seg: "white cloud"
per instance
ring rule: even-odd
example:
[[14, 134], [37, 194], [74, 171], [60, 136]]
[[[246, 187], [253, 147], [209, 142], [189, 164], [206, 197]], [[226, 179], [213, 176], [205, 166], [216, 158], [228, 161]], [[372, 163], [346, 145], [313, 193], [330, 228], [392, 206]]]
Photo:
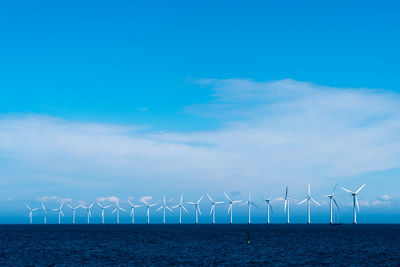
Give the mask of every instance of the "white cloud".
[[380, 196], [379, 195], [378, 200], [384, 201], [388, 201], [393, 199], [393, 198], [386, 194]]
[[144, 196], [142, 197], [141, 197], [139, 201], [142, 202], [147, 202], [148, 204], [152, 204], [150, 203], [153, 199], [153, 197], [151, 196]]
[[69, 202], [73, 200], [70, 198], [64, 198], [57, 196], [43, 196], [41, 197], [37, 197], [37, 200], [41, 202], [55, 201], [60, 202]]
[[372, 204], [372, 206], [386, 206], [391, 205], [391, 202], [389, 201], [385, 201], [378, 200], [374, 201], [370, 204]]
[[110, 196], [108, 197], [98, 197], [96, 200], [100, 202], [104, 202], [107, 201], [111, 202], [115, 202], [119, 201], [119, 198], [115, 196]]
[[127, 193], [133, 189], [141, 192], [145, 190], [161, 194], [167, 191], [220, 191], [265, 192], [266, 187], [272, 193], [279, 191], [283, 194], [286, 184], [290, 185], [290, 194], [299, 189], [304, 189], [304, 184], [310, 180], [315, 188], [325, 185], [333, 179], [347, 179], [364, 173], [400, 168], [400, 100], [398, 95], [387, 91], [349, 88], [333, 88], [289, 80], [258, 82], [249, 80], [231, 79], [227, 80], [203, 80], [198, 83], [214, 88], [214, 100], [208, 103], [188, 107], [187, 112], [203, 116], [210, 116], [220, 121], [220, 127], [213, 130], [186, 132], [151, 132], [141, 127], [79, 122], [34, 115], [4, 116], [0, 118], [0, 160], [9, 162], [7, 172], [2, 173], [0, 186], [9, 182], [8, 176], [21, 187], [21, 194], [31, 188], [20, 185], [27, 182], [41, 185], [46, 192], [53, 192], [54, 188], [61, 188], [68, 192], [93, 192], [98, 195]]

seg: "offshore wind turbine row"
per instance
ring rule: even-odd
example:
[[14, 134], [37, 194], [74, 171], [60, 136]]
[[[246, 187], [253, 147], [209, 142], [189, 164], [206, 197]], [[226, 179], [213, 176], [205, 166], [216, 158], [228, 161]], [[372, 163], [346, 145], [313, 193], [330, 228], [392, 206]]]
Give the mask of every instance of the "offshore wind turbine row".
[[[163, 224], [166, 224], [166, 210], [171, 212], [175, 209], [179, 209], [179, 219], [178, 223], [182, 225], [182, 209], [189, 215], [189, 211], [185, 208], [182, 193], [179, 203], [173, 207], [169, 207], [164, 196], [162, 201], [158, 201], [153, 203], [149, 203], [144, 199], [141, 200], [142, 204], [135, 204], [130, 200], [126, 201], [130, 204], [130, 211], [131, 223], [135, 224], [135, 209], [144, 206], [146, 209], [147, 224], [150, 224], [150, 208], [160, 205], [155, 211], [163, 211]], [[258, 207], [251, 199], [250, 193], [247, 201], [239, 200], [232, 200], [226, 192], [224, 195], [227, 200], [228, 206], [227, 213], [230, 217], [230, 224], [233, 224], [233, 206], [239, 204], [247, 206], [248, 224], [251, 224], [251, 206]], [[87, 224], [90, 224], [91, 213], [91, 209], [95, 203], [101, 208], [101, 223], [104, 224], [105, 210], [112, 205], [104, 205], [97, 201], [92, 203], [86, 206], [83, 205], [73, 206], [66, 204], [72, 211], [72, 223], [75, 224], [76, 210], [80, 208], [86, 210], [87, 216]], [[296, 205], [307, 204], [307, 224], [311, 223], [311, 203], [321, 207], [320, 203], [311, 196], [311, 192], [310, 183], [308, 183], [307, 194], [305, 198]], [[354, 192], [342, 187], [343, 190], [351, 194], [353, 198], [353, 224], [357, 224], [357, 210], [359, 213], [358, 193], [364, 188], [366, 184], [364, 184]], [[336, 184], [331, 193], [324, 196], [329, 198], [329, 210], [330, 216], [329, 223], [334, 225], [333, 214], [333, 204], [339, 210], [339, 206], [334, 196], [337, 185]], [[290, 224], [290, 199], [288, 193], [288, 187], [286, 187], [285, 195], [282, 199], [284, 202], [284, 210], [286, 217], [286, 223]], [[203, 195], [196, 201], [188, 201], [186, 203], [194, 206], [195, 220], [195, 224], [199, 224], [198, 217], [202, 214], [199, 205], [205, 195]], [[216, 209], [216, 205], [226, 203], [223, 201], [215, 201], [207, 192], [206, 196], [211, 204], [210, 215], [212, 215], [212, 224], [216, 223], [215, 217]], [[273, 212], [271, 203], [272, 197], [263, 197], [267, 210], [266, 224], [270, 224], [270, 214]], [[118, 199], [112, 214], [116, 213], [116, 223], [119, 224], [120, 212], [127, 212], [128, 211], [120, 206]], [[60, 206], [50, 210], [57, 212], [58, 216], [58, 223], [61, 224], [61, 217], [64, 217], [63, 209], [64, 201]], [[26, 203], [29, 214], [29, 222], [33, 224], [33, 213], [40, 208], [32, 208]], [[43, 224], [47, 223], [47, 209], [42, 201], [41, 205], [43, 212]]]

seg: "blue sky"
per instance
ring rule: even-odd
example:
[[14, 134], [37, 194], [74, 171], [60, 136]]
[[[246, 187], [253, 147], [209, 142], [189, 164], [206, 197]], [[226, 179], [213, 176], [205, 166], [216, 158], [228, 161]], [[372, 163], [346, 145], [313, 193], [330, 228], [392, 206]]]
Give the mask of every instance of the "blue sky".
[[[53, 2], [14, 1], [0, 4], [0, 103], [0, 184], [2, 189], [0, 217], [3, 222], [20, 221], [26, 201], [36, 205], [45, 196], [54, 207], [61, 198], [87, 202], [100, 197], [117, 196], [123, 202], [132, 195], [137, 201], [144, 196], [152, 196], [155, 201], [165, 194], [175, 203], [181, 193], [197, 197], [207, 191], [223, 199], [222, 191], [240, 192], [236, 197], [244, 199], [250, 191], [262, 205], [260, 195], [281, 196], [287, 183], [292, 189], [294, 199], [301, 200], [306, 191], [306, 183], [310, 181], [317, 196], [324, 194], [337, 183], [355, 189], [365, 182], [369, 183], [360, 196], [364, 221], [398, 222], [400, 160], [400, 81], [398, 77], [400, 57], [400, 21], [398, 17], [400, 6], [396, 1], [284, 1], [217, 1], [204, 1], [197, 3], [185, 1], [148, 1], [141, 3], [129, 1], [83, 1]], [[294, 220], [301, 222], [305, 207], [294, 209]], [[327, 206], [316, 209], [316, 215], [323, 222]], [[350, 197], [341, 191], [342, 206], [347, 208]], [[256, 220], [262, 220], [264, 212], [260, 209], [255, 211]], [[5, 210], [12, 205], [15, 212], [7, 219]], [[245, 207], [238, 207], [238, 216], [245, 215]], [[343, 218], [351, 213], [349, 208], [343, 210]]]

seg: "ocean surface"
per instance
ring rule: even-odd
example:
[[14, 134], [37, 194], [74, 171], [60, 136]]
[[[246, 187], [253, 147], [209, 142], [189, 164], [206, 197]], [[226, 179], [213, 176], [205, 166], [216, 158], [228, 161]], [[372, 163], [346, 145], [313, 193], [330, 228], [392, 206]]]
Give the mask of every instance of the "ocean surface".
[[39, 266], [82, 266], [95, 265], [129, 266], [150, 265], [160, 266], [171, 265], [237, 265], [258, 266], [262, 265], [275, 266], [319, 266], [323, 265], [338, 266], [400, 266], [400, 225], [296, 225], [291, 225], [0, 225], [0, 266], [34, 265]]

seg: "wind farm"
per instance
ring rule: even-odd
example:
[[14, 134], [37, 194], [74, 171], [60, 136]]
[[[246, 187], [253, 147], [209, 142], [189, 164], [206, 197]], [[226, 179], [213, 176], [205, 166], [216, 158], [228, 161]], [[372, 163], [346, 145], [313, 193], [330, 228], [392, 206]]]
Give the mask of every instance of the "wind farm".
[[[252, 207], [256, 208], [257, 213], [265, 212], [265, 222], [259, 221], [256, 224], [271, 224], [271, 214], [275, 224], [283, 223], [290, 224], [290, 200], [296, 200], [289, 197], [289, 189], [287, 185], [283, 198], [276, 198], [260, 196], [264, 203], [266, 208], [260, 210], [258, 205], [252, 199], [252, 194], [249, 193], [246, 201], [239, 200], [235, 200], [225, 192], [216, 200], [207, 193], [200, 196], [198, 200], [194, 201], [187, 201], [186, 203], [193, 206], [193, 211], [194, 219], [193, 224], [207, 224], [206, 218], [199, 220], [203, 216], [200, 207], [205, 194], [210, 201], [201, 205], [208, 206], [210, 210], [209, 214], [211, 220], [207, 223], [216, 224], [216, 213], [217, 205], [227, 207], [228, 221], [224, 220], [222, 214], [219, 215], [220, 219], [219, 224], [225, 224], [244, 223], [243, 220], [236, 222], [233, 216], [233, 209], [235, 205], [239, 212], [241, 206], [246, 207], [246, 224], [252, 224]], [[132, 199], [122, 200], [124, 205], [128, 205], [130, 209], [129, 215], [131, 224], [135, 224], [135, 213], [136, 209], [145, 208], [145, 212], [146, 224], [150, 224], [150, 209], [156, 207], [155, 211], [162, 211], [162, 215], [161, 222], [157, 221], [151, 222], [154, 224], [167, 224], [167, 217], [175, 216], [174, 211], [178, 210], [178, 224], [182, 224], [182, 209], [189, 217], [190, 213], [183, 204], [183, 193], [175, 205], [172, 197], [168, 203], [165, 194], [160, 201], [154, 201], [151, 197], [141, 198], [142, 205], [133, 203]], [[311, 194], [311, 186], [308, 182], [306, 198], [298, 202], [296, 206], [300, 206], [305, 203], [306, 207], [307, 217], [306, 224], [311, 224], [311, 204], [314, 204], [321, 209], [327, 209], [326, 223], [331, 224], [338, 224], [338, 221], [334, 222], [334, 213], [338, 213], [340, 210], [336, 194], [337, 182], [330, 193], [320, 196], [327, 197], [329, 201], [323, 207]], [[116, 218], [115, 223], [119, 225], [121, 212], [128, 212], [125, 208], [120, 205], [120, 198], [105, 204], [93, 200], [89, 205], [80, 204], [75, 206], [66, 203], [72, 212], [72, 224], [76, 224], [76, 211], [81, 208], [86, 211], [86, 224], [91, 224], [92, 212], [93, 205], [96, 203], [99, 210], [100, 224], [105, 224], [106, 210], [114, 204], [114, 208], [110, 214], [115, 214]], [[352, 223], [357, 225], [357, 212], [360, 211], [359, 206], [358, 195], [367, 184], [364, 184], [354, 192], [342, 186], [342, 190], [352, 195]], [[36, 217], [43, 216], [43, 224], [47, 224], [48, 213], [45, 204], [41, 202], [42, 214], [38, 213], [40, 208], [32, 208], [27, 204], [29, 223], [33, 224], [33, 212], [36, 212]], [[50, 210], [57, 212], [58, 224], [62, 223], [61, 218], [65, 216], [62, 209], [65, 202], [62, 200], [58, 207]], [[283, 209], [284, 213], [279, 215], [273, 214], [272, 201], [276, 205], [283, 199]], [[168, 220], [168, 224], [174, 224], [173, 220]], [[243, 210], [241, 210], [240, 217], [243, 218]], [[189, 218], [185, 223], [190, 224]], [[224, 197], [227, 201], [221, 201]], [[302, 222], [294, 222], [298, 224]]]

